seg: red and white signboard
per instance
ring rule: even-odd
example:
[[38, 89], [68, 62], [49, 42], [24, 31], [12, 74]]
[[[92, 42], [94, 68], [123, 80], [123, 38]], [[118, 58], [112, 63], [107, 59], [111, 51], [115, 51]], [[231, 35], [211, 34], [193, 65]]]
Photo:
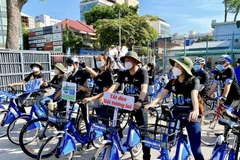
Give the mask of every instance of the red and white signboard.
[[134, 97], [124, 95], [120, 94], [113, 93], [109, 92], [104, 92], [103, 100], [103, 104], [106, 105], [111, 106], [116, 108], [120, 108], [120, 109], [132, 111], [134, 108]]

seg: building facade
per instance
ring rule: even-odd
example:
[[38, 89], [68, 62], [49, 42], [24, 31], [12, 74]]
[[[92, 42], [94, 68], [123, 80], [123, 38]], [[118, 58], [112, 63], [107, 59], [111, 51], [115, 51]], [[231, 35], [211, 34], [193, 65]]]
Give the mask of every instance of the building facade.
[[54, 19], [47, 15], [42, 14], [42, 15], [37, 16], [35, 17], [35, 21], [36, 23], [40, 22], [44, 24], [45, 26], [49, 26], [54, 25], [62, 21], [60, 20]]
[[113, 3], [126, 4], [129, 6], [135, 6], [139, 5], [139, 1], [137, 0], [82, 0], [80, 3], [80, 21], [85, 22], [84, 13], [85, 11], [89, 11], [94, 5], [103, 5], [112, 6], [115, 4]]
[[34, 17], [32, 17], [23, 13], [21, 13], [21, 20], [22, 24], [24, 24], [28, 29], [32, 29], [35, 28], [35, 21]]
[[6, 0], [1, 0], [0, 3], [0, 48], [3, 48], [1, 49], [5, 48], [7, 33], [7, 13]]
[[164, 38], [165, 37], [169, 37], [170, 35], [170, 26], [166, 21], [159, 19], [161, 20], [155, 21], [150, 21], [149, 24], [156, 30], [160, 37]]

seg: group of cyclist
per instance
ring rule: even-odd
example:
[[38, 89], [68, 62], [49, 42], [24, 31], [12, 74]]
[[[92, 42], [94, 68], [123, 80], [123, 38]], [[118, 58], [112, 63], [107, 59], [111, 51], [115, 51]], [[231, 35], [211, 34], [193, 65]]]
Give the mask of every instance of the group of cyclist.
[[[125, 56], [120, 58], [122, 71], [117, 72], [117, 78], [113, 79], [113, 60], [109, 57], [103, 54], [98, 55], [96, 61], [96, 69], [93, 69], [87, 66], [76, 57], [70, 57], [66, 60], [67, 70], [62, 63], [55, 64], [54, 73], [56, 74], [50, 82], [43, 81], [41, 84], [41, 88], [51, 87], [55, 88], [55, 92], [51, 95], [42, 99], [40, 103], [43, 108], [47, 109], [47, 102], [51, 99], [58, 102], [61, 98], [61, 85], [63, 81], [65, 81], [77, 84], [77, 90], [78, 90], [76, 99], [82, 101], [80, 105], [85, 124], [88, 126], [89, 120], [88, 108], [86, 104], [95, 103], [97, 113], [100, 117], [104, 117], [109, 107], [102, 104], [104, 92], [115, 92], [124, 86], [123, 95], [133, 96], [135, 98], [134, 109], [134, 115], [138, 126], [147, 125], [148, 123], [148, 112], [149, 108], [157, 104], [166, 97], [167, 94], [172, 93], [174, 107], [173, 112], [174, 116], [183, 113], [189, 113], [189, 120], [182, 120], [181, 125], [185, 126], [187, 130], [193, 155], [196, 160], [203, 160], [204, 158], [201, 151], [201, 126], [199, 118], [199, 114], [202, 112], [199, 107], [199, 94], [203, 99], [211, 95], [218, 85], [222, 90], [222, 96], [220, 99], [220, 103], [224, 103], [226, 105], [230, 105], [235, 108], [239, 106], [240, 102], [240, 90], [234, 70], [231, 65], [232, 61], [231, 57], [227, 55], [220, 56], [217, 63], [215, 74], [215, 79], [209, 92], [207, 86], [208, 85], [209, 75], [204, 69], [205, 63], [205, 59], [201, 57], [196, 58], [193, 62], [189, 57], [180, 57], [176, 59], [169, 59], [169, 61], [172, 66], [172, 73], [176, 78], [169, 81], [164, 88], [151, 103], [147, 95], [153, 90], [154, 79], [155, 75], [154, 70], [154, 65], [150, 63], [148, 65], [148, 71], [142, 67], [142, 63], [135, 51], [128, 51]], [[40, 63], [36, 63], [30, 64], [33, 72], [29, 75], [23, 81], [8, 85], [13, 86], [22, 85], [30, 80], [38, 78], [43, 78], [42, 72], [43, 68]], [[151, 160], [150, 148], [143, 146], [143, 160]], [[89, 78], [94, 78], [94, 85], [92, 89], [89, 88], [87, 84]], [[66, 75], [66, 70], [70, 73], [68, 79]], [[119, 62], [119, 61], [116, 57], [116, 61]]]

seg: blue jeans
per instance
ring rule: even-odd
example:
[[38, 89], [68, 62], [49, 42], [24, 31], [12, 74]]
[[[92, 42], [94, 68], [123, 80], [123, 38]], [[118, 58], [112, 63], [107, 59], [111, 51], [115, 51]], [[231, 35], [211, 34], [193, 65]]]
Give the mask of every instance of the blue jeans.
[[204, 160], [204, 158], [202, 154], [201, 147], [201, 126], [199, 121], [195, 122], [190, 122], [187, 120], [182, 120], [181, 123], [181, 125], [185, 126], [187, 130], [188, 135], [191, 147], [192, 152], [195, 159], [198, 160]]
[[[41, 100], [39, 101], [41, 102], [39, 102], [41, 106], [47, 114], [48, 112], [48, 107], [47, 103], [52, 99], [54, 98], [57, 93], [58, 92], [55, 92], [51, 95], [46, 97]], [[60, 96], [56, 101], [58, 101], [62, 98]]]

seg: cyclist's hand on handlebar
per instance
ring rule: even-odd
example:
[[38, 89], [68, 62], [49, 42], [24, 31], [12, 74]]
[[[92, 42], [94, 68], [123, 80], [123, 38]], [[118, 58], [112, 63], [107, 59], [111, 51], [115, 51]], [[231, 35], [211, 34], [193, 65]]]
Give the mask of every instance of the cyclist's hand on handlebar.
[[91, 101], [92, 101], [91, 97], [87, 98], [84, 98], [82, 102], [84, 103], [82, 104], [86, 104]]
[[142, 103], [138, 102], [134, 103], [134, 109], [135, 111], [139, 110], [142, 106]]
[[146, 104], [148, 105], [145, 105], [144, 110], [146, 112], [148, 112], [150, 107], [152, 106], [150, 104]]
[[12, 84], [8, 84], [9, 87], [12, 87], [14, 85]]
[[197, 122], [199, 114], [199, 111], [197, 110], [193, 110], [195, 111], [190, 112], [189, 117], [189, 121], [193, 122]]

